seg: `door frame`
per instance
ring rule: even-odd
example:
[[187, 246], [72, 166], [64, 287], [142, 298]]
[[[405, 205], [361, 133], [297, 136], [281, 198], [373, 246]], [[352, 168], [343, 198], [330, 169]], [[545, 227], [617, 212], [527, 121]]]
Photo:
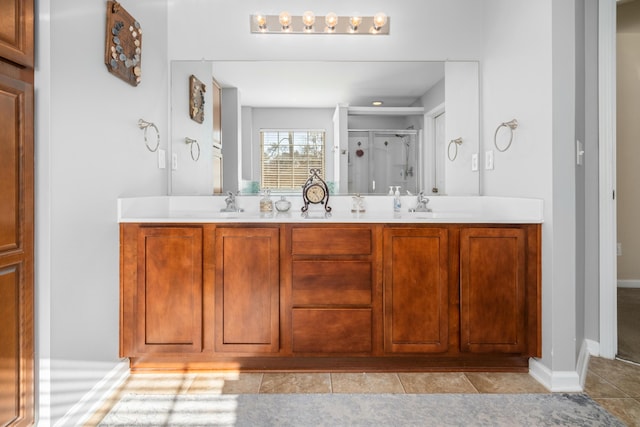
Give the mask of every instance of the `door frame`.
[[616, 240], [617, 231], [615, 190], [616, 186], [616, 12], [616, 0], [598, 0], [598, 35], [599, 135], [599, 239], [600, 270], [599, 279], [600, 287], [599, 303], [600, 307], [599, 356], [611, 359], [615, 358], [617, 351], [617, 273]]

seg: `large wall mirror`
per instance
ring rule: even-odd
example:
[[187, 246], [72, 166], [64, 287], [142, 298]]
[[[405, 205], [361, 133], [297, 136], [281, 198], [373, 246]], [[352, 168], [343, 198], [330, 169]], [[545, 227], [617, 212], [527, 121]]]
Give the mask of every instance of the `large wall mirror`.
[[[254, 193], [262, 188], [268, 161], [304, 169], [306, 163], [290, 159], [293, 155], [314, 153], [324, 169], [325, 179], [336, 194], [388, 194], [389, 186], [400, 186], [403, 192], [448, 195], [479, 195], [479, 175], [474, 157], [479, 154], [479, 92], [478, 63], [463, 61], [368, 61], [173, 61], [171, 65], [171, 169], [170, 186], [172, 195], [212, 195], [215, 184], [221, 177], [223, 191]], [[204, 84], [204, 119], [201, 124], [190, 118], [189, 81], [192, 75]], [[199, 158], [194, 161], [193, 152], [195, 139], [199, 147]], [[381, 101], [383, 105], [373, 106], [374, 101]]]

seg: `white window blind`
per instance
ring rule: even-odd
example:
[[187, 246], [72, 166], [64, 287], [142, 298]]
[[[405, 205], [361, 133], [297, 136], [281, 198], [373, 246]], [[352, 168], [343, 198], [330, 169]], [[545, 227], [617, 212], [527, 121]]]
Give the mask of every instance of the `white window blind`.
[[321, 176], [325, 177], [325, 131], [321, 130], [261, 130], [260, 135], [262, 152], [261, 167], [261, 187], [278, 190], [295, 190], [300, 189], [307, 179], [311, 168], [321, 169]]

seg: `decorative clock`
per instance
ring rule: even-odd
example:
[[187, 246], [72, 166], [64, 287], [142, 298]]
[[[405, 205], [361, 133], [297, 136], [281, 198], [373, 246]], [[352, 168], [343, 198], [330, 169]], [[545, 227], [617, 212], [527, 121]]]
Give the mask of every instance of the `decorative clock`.
[[319, 175], [321, 171], [320, 169], [310, 169], [310, 175], [309, 177], [303, 186], [303, 197], [304, 205], [301, 209], [303, 213], [308, 211], [310, 204], [320, 204], [324, 205], [324, 210], [327, 212], [331, 212], [331, 208], [328, 204], [329, 196], [329, 192], [327, 184]]

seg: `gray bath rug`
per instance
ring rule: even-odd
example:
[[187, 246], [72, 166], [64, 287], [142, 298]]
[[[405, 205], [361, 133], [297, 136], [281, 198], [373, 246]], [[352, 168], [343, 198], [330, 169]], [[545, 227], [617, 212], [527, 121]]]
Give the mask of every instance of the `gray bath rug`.
[[585, 394], [402, 394], [258, 394], [224, 395], [146, 395], [127, 394], [119, 401], [98, 426], [105, 427], [126, 426], [130, 427], [155, 426], [336, 426], [544, 426], [625, 426]]

